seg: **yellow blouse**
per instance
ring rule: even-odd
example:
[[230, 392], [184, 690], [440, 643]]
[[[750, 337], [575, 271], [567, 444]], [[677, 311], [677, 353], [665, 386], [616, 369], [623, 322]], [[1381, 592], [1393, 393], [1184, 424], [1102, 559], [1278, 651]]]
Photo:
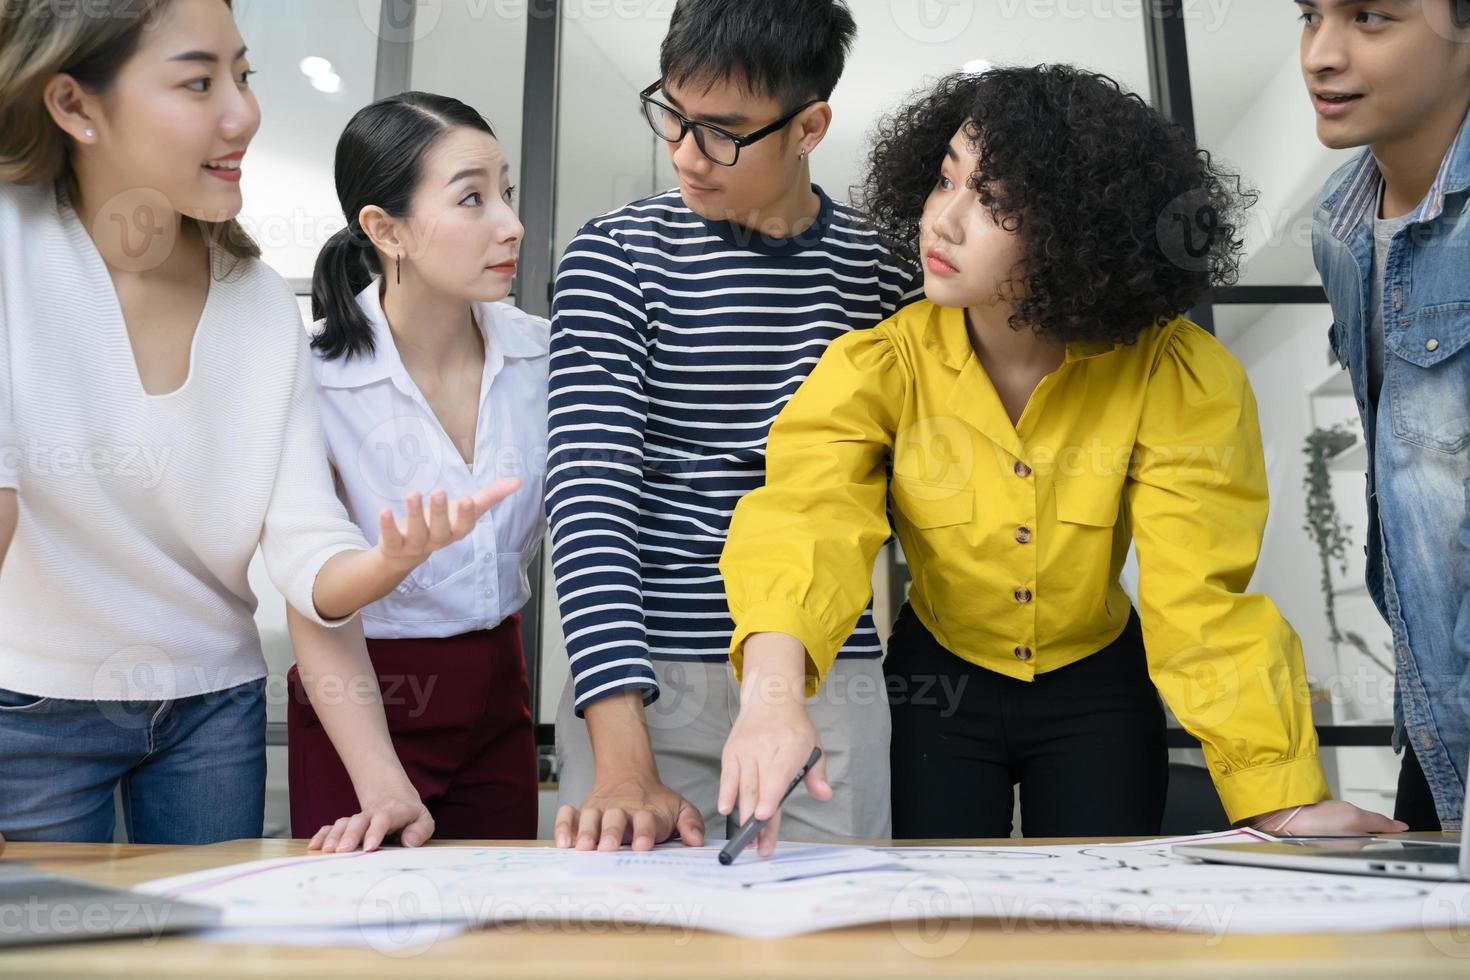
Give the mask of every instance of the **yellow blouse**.
[[753, 633], [783, 632], [799, 638], [808, 652], [808, 693], [814, 693], [870, 598], [872, 564], [891, 531], [884, 507], [891, 493], [893, 523], [912, 571], [911, 606], [939, 643], [967, 661], [1025, 681], [1077, 661], [1116, 640], [1130, 616], [1130, 601], [1118, 581], [1132, 540], [1138, 549], [1140, 612], [1151, 678], [1182, 725], [1201, 741], [1217, 790], [1232, 821], [1326, 798], [1299, 639], [1269, 598], [1245, 591], [1255, 568], [1268, 511], [1267, 482], [1255, 401], [1243, 368], [1215, 338], [1185, 319], [1147, 330], [1133, 346], [1069, 345], [1063, 365], [1041, 381], [1014, 427], [970, 343], [963, 311], [917, 302], [872, 330], [854, 331], [835, 342], [771, 429], [766, 486], [740, 501], [720, 563], [735, 624], [730, 657], [739, 676], [744, 640]]

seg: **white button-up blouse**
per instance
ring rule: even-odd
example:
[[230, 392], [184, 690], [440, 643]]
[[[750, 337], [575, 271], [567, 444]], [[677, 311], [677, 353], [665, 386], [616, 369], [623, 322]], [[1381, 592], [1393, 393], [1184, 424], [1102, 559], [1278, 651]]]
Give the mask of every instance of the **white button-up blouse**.
[[368, 638], [434, 638], [493, 628], [522, 607], [530, 596], [528, 573], [544, 535], [543, 492], [547, 453], [548, 322], [503, 303], [476, 304], [472, 310], [485, 339], [486, 353], [472, 466], [466, 464], [402, 363], [379, 299], [379, 285], [375, 280], [356, 299], [374, 330], [375, 354], [329, 361], [315, 357], [315, 376], [328, 454], [335, 472], [338, 496], [370, 542], [378, 541], [378, 514], [387, 507], [402, 517], [408, 493], [444, 489], [453, 499], [471, 494], [500, 478], [520, 477], [524, 487], [485, 515], [470, 536], [436, 553], [412, 572], [395, 592], [361, 610]]

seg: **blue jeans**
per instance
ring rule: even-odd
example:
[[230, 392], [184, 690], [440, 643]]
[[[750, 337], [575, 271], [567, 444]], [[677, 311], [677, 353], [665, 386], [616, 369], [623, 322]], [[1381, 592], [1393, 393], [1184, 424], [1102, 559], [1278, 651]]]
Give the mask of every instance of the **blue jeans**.
[[265, 764], [265, 686], [263, 678], [217, 692], [168, 701], [92, 701], [43, 698], [0, 689], [0, 831], [7, 839], [21, 841], [112, 842], [116, 820], [113, 791], [120, 785], [128, 837], [134, 843], [201, 844], [263, 835]]

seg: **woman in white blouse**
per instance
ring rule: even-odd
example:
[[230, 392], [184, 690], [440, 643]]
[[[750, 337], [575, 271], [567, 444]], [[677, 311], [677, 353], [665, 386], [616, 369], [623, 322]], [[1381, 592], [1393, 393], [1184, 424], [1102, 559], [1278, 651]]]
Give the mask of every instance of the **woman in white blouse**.
[[[507, 305], [524, 231], [512, 203], [508, 163], [489, 124], [474, 109], [452, 98], [411, 91], [367, 106], [350, 121], [336, 148], [336, 184], [348, 226], [323, 249], [314, 276], [315, 375], [327, 447], [341, 500], [370, 539], [377, 533], [376, 515], [431, 485], [462, 493], [498, 477], [522, 480], [526, 488], [478, 524], [472, 533], [420, 564], [394, 593], [364, 608], [361, 619], [367, 646], [352, 630], [329, 633], [298, 614], [290, 617], [299, 665], [292, 670], [288, 725], [292, 832], [327, 850], [372, 849], [394, 825], [407, 845], [422, 843], [431, 834], [460, 839], [531, 839], [537, 832], [537, 763], [518, 611], [531, 596], [528, 574], [543, 535], [541, 491], [547, 450], [548, 323]], [[385, 803], [363, 776], [396, 767], [395, 756], [423, 801], [411, 812], [400, 808], [401, 794]], [[353, 690], [379, 692], [382, 699], [350, 697]]]
[[[257, 547], [294, 612], [322, 629], [339, 626], [364, 605], [390, 593], [429, 555], [462, 539], [517, 480], [410, 503], [406, 522], [384, 513], [371, 547], [335, 497], [324, 458], [310, 355], [294, 297], [238, 225], [241, 165], [260, 123], [246, 53], [227, 0], [175, 0], [145, 5], [97, 0], [81, 5], [24, 0], [0, 18], [0, 547], [0, 830], [13, 840], [111, 841], [118, 787], [133, 841], [187, 844], [261, 835], [264, 797], [264, 665], [246, 570]], [[388, 795], [408, 793], [390, 770], [378, 775]]]

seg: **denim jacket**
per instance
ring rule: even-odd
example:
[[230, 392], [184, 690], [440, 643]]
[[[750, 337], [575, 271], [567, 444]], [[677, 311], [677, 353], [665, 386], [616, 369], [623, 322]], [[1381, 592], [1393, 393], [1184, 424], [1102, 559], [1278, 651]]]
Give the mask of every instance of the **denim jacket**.
[[1336, 358], [1349, 371], [1367, 442], [1368, 547], [1367, 584], [1373, 600], [1392, 629], [1395, 653], [1394, 748], [1409, 737], [1447, 831], [1460, 827], [1470, 749], [1470, 213], [1470, 211], [1470, 118], [1466, 118], [1426, 197], [1388, 247], [1383, 288], [1384, 376], [1377, 406], [1368, 397], [1375, 204], [1382, 174], [1368, 149], [1330, 178], [1316, 208], [1313, 238], [1314, 256], [1333, 311], [1331, 346]]

